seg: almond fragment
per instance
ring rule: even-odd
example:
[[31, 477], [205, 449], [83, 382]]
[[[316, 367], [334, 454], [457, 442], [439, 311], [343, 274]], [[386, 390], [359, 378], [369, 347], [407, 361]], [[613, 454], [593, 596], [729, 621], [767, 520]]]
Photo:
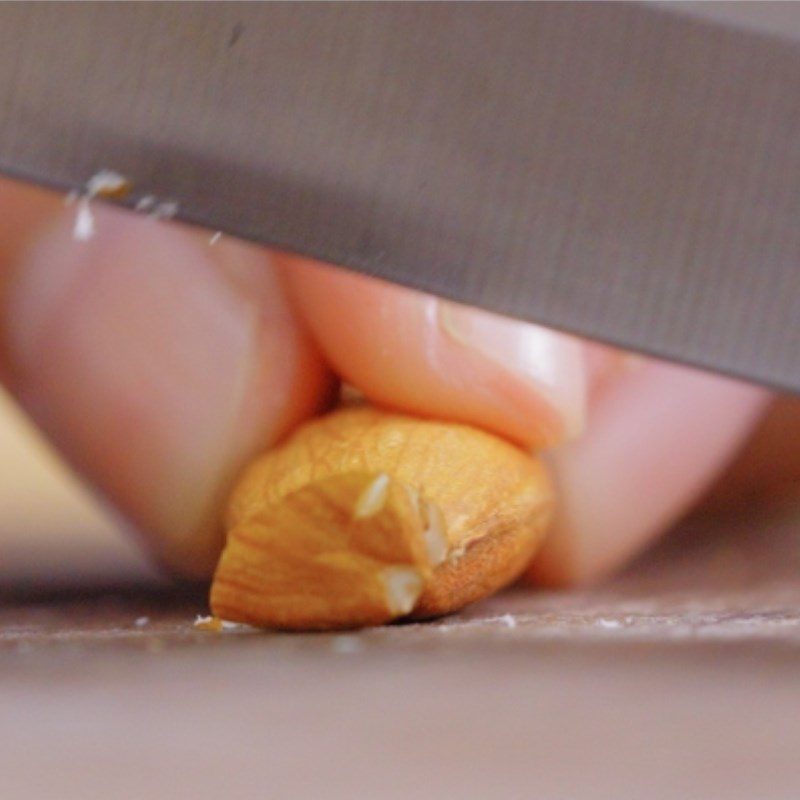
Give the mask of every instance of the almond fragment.
[[194, 622], [194, 628], [198, 630], [217, 633], [222, 631], [223, 625], [221, 619], [215, 616], [202, 616], [198, 615]]
[[288, 629], [335, 629], [380, 624], [402, 617], [428, 617], [448, 613], [489, 594], [514, 580], [525, 568], [543, 536], [552, 509], [552, 491], [541, 463], [512, 445], [469, 426], [418, 419], [361, 406], [342, 409], [306, 424], [279, 448], [257, 459], [245, 474], [231, 497], [227, 524], [229, 537], [212, 585], [211, 606], [215, 616], [259, 626]]
[[418, 570], [408, 567], [390, 567], [382, 570], [381, 577], [385, 584], [386, 589], [387, 605], [391, 613], [396, 616], [402, 616], [410, 613], [414, 607], [424, 587], [424, 580], [422, 575]]
[[121, 198], [126, 196], [130, 191], [132, 187], [131, 181], [124, 176], [112, 170], [103, 169], [93, 175], [86, 183], [86, 193], [89, 198], [101, 197], [108, 198]]
[[354, 513], [354, 519], [363, 519], [373, 515], [382, 509], [386, 501], [390, 478], [386, 473], [381, 473], [371, 482], [361, 494], [356, 502]]
[[385, 623], [410, 612], [431, 573], [420, 519], [402, 486], [384, 473], [349, 472], [312, 481], [233, 527], [213, 583], [211, 601], [214, 614], [226, 619], [279, 628], [310, 629], [346, 628]]
[[445, 526], [444, 517], [441, 510], [436, 504], [426, 500], [420, 507], [424, 526], [423, 534], [430, 563], [434, 566], [441, 564], [448, 556], [448, 544], [445, 534]]

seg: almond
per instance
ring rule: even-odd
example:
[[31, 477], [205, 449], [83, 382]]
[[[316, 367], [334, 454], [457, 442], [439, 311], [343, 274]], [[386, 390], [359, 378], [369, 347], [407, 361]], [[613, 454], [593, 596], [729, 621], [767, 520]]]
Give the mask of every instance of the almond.
[[227, 523], [228, 539], [211, 588], [211, 608], [216, 617], [271, 628], [298, 630], [352, 628], [385, 623], [400, 618], [425, 618], [449, 613], [502, 588], [522, 573], [540, 543], [552, 512], [552, 490], [541, 463], [511, 444], [469, 426], [425, 420], [364, 407], [347, 407], [305, 424], [281, 446], [255, 460], [232, 494]]

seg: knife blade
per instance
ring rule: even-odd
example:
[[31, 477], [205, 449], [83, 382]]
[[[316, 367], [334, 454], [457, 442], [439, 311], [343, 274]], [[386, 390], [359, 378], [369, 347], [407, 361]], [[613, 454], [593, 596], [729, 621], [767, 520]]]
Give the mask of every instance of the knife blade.
[[134, 182], [130, 205], [146, 194], [177, 201], [179, 219], [312, 256], [410, 287], [643, 352], [798, 392], [800, 383], [800, 39], [687, 15], [681, 7], [601, 3], [293, 4], [208, 3], [0, 4], [0, 172], [64, 189], [77, 188], [101, 168], [113, 168]]

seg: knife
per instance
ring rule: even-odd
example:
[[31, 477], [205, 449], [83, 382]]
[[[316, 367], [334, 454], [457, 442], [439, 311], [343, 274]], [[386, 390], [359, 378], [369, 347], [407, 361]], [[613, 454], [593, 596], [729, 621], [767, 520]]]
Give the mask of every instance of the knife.
[[800, 390], [800, 25], [773, 33], [689, 13], [680, 5], [580, 3], [315, 3], [0, 4], [0, 172], [60, 189], [80, 189], [97, 170], [112, 169], [128, 177], [135, 189], [124, 202], [134, 206], [148, 196], [170, 200], [182, 220], [301, 253], [434, 294], [624, 347], [789, 390]]

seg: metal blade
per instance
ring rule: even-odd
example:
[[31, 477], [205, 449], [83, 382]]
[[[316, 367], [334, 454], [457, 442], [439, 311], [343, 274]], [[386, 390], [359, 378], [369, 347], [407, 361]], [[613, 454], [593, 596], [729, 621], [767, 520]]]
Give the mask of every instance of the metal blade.
[[633, 4], [533, 3], [406, 4], [70, 3], [0, 5], [0, 170], [60, 187], [76, 187], [102, 167], [130, 176], [138, 193], [178, 199], [182, 219], [310, 255], [444, 296], [642, 351], [800, 391], [800, 42], [689, 16], [680, 8]]

